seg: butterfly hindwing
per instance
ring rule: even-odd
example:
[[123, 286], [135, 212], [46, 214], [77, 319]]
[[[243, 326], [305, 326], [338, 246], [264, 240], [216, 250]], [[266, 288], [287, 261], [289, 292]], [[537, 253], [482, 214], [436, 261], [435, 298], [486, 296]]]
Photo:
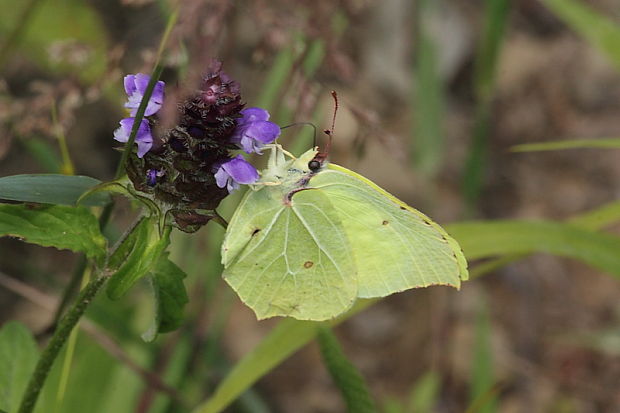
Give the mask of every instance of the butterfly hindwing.
[[327, 196], [316, 190], [303, 190], [294, 194], [290, 202], [284, 202], [279, 188], [266, 187], [247, 193], [229, 225], [223, 247], [224, 278], [238, 294], [243, 302], [252, 308], [260, 319], [276, 316], [290, 316], [298, 319], [313, 320], [326, 320], [344, 312], [351, 306], [357, 295], [356, 271], [351, 249], [338, 215]]
[[318, 189], [325, 194], [339, 214], [355, 258], [359, 288], [358, 296], [367, 298], [384, 296], [407, 289], [432, 285], [449, 285], [459, 288], [461, 280], [467, 279], [467, 264], [458, 244], [439, 226], [423, 214], [403, 203], [367, 179], [345, 168], [333, 164], [318, 173], [310, 182], [310, 186]]

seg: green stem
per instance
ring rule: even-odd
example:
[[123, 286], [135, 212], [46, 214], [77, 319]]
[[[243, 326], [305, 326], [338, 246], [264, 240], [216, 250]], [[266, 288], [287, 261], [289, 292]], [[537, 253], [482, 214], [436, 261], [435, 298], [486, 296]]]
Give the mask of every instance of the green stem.
[[[59, 323], [51, 339], [44, 349], [32, 375], [22, 399], [18, 413], [29, 413], [33, 411], [40, 392], [55, 360], [71, 332], [93, 299], [108, 279], [107, 276], [101, 275], [90, 281], [80, 293], [76, 301]], [[136, 114], [133, 127], [115, 175], [116, 180], [125, 173], [125, 166], [137, 134], [140, 122], [143, 117], [150, 97], [155, 85], [161, 74], [163, 67], [159, 62], [168, 38], [178, 16], [178, 8], [171, 15], [159, 46], [155, 67], [150, 80]], [[104, 208], [99, 218], [99, 225], [102, 231], [109, 221], [114, 206], [112, 202]], [[75, 282], [82, 279], [85, 271], [88, 267], [84, 262], [80, 262], [73, 277]], [[0, 65], [12, 43], [8, 41], [0, 51]], [[31, 0], [27, 9], [33, 9], [38, 0]], [[56, 313], [61, 313], [63, 305], [61, 305]], [[71, 291], [66, 291], [67, 296], [71, 296]], [[169, 228], [165, 235], [169, 235]]]
[[74, 304], [60, 322], [56, 330], [51, 339], [44, 349], [31, 377], [23, 397], [18, 413], [31, 413], [34, 408], [40, 392], [48, 375], [53, 363], [73, 329], [93, 299], [108, 279], [106, 276], [99, 276], [88, 283], [82, 291]]
[[216, 211], [214, 211], [215, 215], [213, 218], [211, 218], [215, 223], [219, 224], [222, 228], [226, 230], [228, 225], [227, 221]]
[[63, 292], [62, 298], [55, 312], [53, 321], [49, 328], [49, 333], [55, 330], [64, 312], [74, 295], [78, 290], [84, 276], [84, 274], [87, 268], [87, 261], [86, 257], [81, 255], [69, 283]]
[[68, 147], [66, 142], [66, 138], [61, 124], [59, 123], [58, 118], [57, 109], [55, 100], [53, 100], [51, 106], [51, 111], [53, 126], [56, 129], [56, 133], [62, 160], [61, 171], [63, 174], [70, 175], [74, 175], [75, 169], [69, 153]]

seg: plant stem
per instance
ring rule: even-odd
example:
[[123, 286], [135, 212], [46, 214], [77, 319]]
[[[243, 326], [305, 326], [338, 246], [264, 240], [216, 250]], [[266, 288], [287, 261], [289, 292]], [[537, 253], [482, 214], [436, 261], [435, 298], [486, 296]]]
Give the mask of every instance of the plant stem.
[[63, 314], [64, 310], [66, 309], [81, 283], [87, 268], [87, 260], [85, 256], [81, 255], [72, 275], [69, 283], [63, 292], [61, 300], [55, 311], [53, 321], [49, 327], [45, 332], [50, 334], [54, 331]]
[[88, 283], [79, 295], [76, 301], [59, 323], [58, 327], [50, 340], [44, 349], [32, 375], [24, 394], [18, 413], [31, 413], [34, 408], [40, 392], [47, 377], [54, 361], [59, 353], [74, 327], [96, 295], [107, 280], [108, 276], [99, 276]]
[[[59, 323], [51, 339], [44, 349], [32, 374], [22, 399], [18, 413], [32, 413], [40, 392], [55, 360], [71, 332], [93, 299], [107, 280], [108, 276], [100, 275], [98, 277], [90, 281], [80, 293], [76, 301]], [[155, 66], [150, 80], [136, 114], [134, 124], [128, 141], [115, 175], [116, 180], [122, 176], [140, 124], [156, 82], [161, 74], [163, 67], [159, 62], [168, 38], [178, 16], [178, 9], [176, 9], [169, 18], [166, 28], [159, 47]], [[104, 209], [99, 218], [99, 223], [101, 230], [105, 229], [111, 215], [114, 204], [110, 203]], [[81, 280], [87, 267], [84, 262], [80, 262], [75, 272], [74, 281]], [[8, 41], [0, 51], [0, 64], [9, 51], [12, 42]], [[26, 9], [28, 14], [34, 7], [38, 0], [31, 0]], [[13, 35], [17, 35], [22, 29], [18, 26]], [[57, 312], [62, 313], [62, 302]], [[70, 296], [72, 291], [67, 291], [65, 295]]]

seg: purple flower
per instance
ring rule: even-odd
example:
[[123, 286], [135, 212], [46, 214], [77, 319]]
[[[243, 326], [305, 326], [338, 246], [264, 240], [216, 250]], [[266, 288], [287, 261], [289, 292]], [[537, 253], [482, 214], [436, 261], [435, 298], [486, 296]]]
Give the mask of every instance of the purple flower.
[[[138, 108], [146, 90], [148, 84], [150, 80], [150, 76], [140, 73], [137, 74], [125, 76], [124, 81], [125, 90], [128, 96], [128, 100], [125, 104], [125, 107], [130, 109], [130, 115], [135, 116]], [[164, 87], [165, 85], [163, 81], [158, 81], [155, 85], [144, 115], [149, 116], [158, 112], [162, 105], [164, 96]]]
[[[135, 142], [138, 146], [137, 156], [141, 159], [151, 148], [153, 143], [153, 139], [148, 121], [146, 119], [142, 119], [135, 139]], [[114, 139], [120, 142], [128, 142], [135, 119], [135, 118], [124, 118], [119, 122], [121, 126], [114, 131]]]
[[160, 177], [164, 176], [164, 173], [165, 172], [154, 169], [148, 169], [146, 173], [146, 181], [147, 185], [153, 187], [157, 184], [158, 178], [162, 178]]
[[237, 156], [223, 163], [217, 168], [215, 175], [217, 186], [221, 188], [227, 187], [229, 194], [239, 187], [239, 184], [250, 184], [255, 182], [259, 177], [257, 170], [240, 155]]
[[261, 149], [264, 145], [273, 142], [280, 134], [280, 130], [279, 126], [272, 122], [268, 121], [270, 115], [265, 109], [254, 107], [245, 109], [241, 111], [242, 118], [237, 119], [237, 126], [231, 138], [232, 142], [238, 145], [247, 153], [254, 153], [262, 154]]

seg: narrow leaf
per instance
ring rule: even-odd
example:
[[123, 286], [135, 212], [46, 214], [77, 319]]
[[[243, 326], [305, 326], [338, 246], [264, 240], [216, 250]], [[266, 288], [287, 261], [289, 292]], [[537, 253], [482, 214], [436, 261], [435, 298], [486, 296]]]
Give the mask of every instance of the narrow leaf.
[[620, 70], [620, 26], [612, 20], [602, 14], [597, 12], [583, 1], [569, 0], [541, 0], [547, 7], [575, 31], [587, 39], [591, 44], [609, 57], [614, 65]]
[[24, 326], [17, 322], [9, 322], [0, 329], [0, 410], [10, 411], [14, 411], [18, 406], [30, 376], [33, 371], [38, 359], [38, 351], [36, 343], [30, 331]]
[[86, 253], [87, 257], [101, 260], [106, 255], [106, 240], [100, 232], [98, 222], [94, 215], [85, 207], [72, 207], [56, 205], [44, 205], [30, 206], [22, 204], [16, 205], [0, 204], [0, 236], [10, 236], [19, 238], [26, 242], [48, 247], [52, 247]]
[[168, 259], [167, 254], [163, 254], [159, 259], [152, 273], [151, 281], [155, 298], [155, 316], [153, 324], [146, 333], [142, 336], [144, 340], [148, 342], [152, 341], [156, 338], [158, 333], [164, 333], [176, 330], [182, 323], [184, 315], [183, 310], [188, 301], [188, 297], [186, 291], [183, 280], [187, 276], [178, 266]]
[[[221, 411], [259, 379], [316, 336], [318, 329], [316, 323], [287, 319], [280, 322], [258, 346], [240, 360], [221, 383], [211, 398], [197, 407], [193, 413], [216, 413]], [[597, 233], [589, 230], [603, 227], [620, 219], [620, 202], [614, 202], [595, 210], [576, 217], [571, 224], [547, 223], [551, 226], [561, 226], [566, 225], [579, 231], [575, 226], [579, 225], [590, 236], [593, 232], [596, 239], [599, 235], [607, 240], [611, 239], [612, 243], [617, 242], [617, 238], [604, 234]], [[465, 226], [458, 224], [452, 224], [445, 227], [462, 245], [466, 244], [464, 250], [468, 259], [473, 259], [475, 253], [479, 257], [496, 254], [488, 248], [484, 249], [476, 245], [477, 234], [472, 222]], [[526, 249], [528, 253], [537, 252], [536, 248], [545, 247], [543, 242], [536, 246], [536, 240], [544, 230], [539, 230], [536, 234], [532, 234], [529, 244], [530, 248], [516, 245], [513, 249], [505, 247], [504, 254], [519, 254]], [[360, 300], [355, 304], [353, 309], [329, 324], [336, 325], [361, 311], [379, 300]], [[606, 255], [609, 259], [610, 248], [606, 248]], [[491, 233], [486, 236], [492, 236], [494, 231], [484, 231]], [[516, 255], [516, 260], [523, 255]], [[510, 237], [504, 233], [505, 239]], [[512, 262], [508, 259], [505, 264]]]
[[471, 406], [477, 406], [477, 413], [492, 413], [496, 411], [496, 401], [494, 397], [488, 397], [488, 393], [493, 387], [494, 383], [493, 358], [491, 344], [491, 324], [489, 318], [488, 309], [485, 301], [480, 299], [480, 303], [475, 328], [475, 342], [473, 352], [471, 371], [470, 398]]
[[437, 402], [440, 388], [440, 375], [435, 371], [431, 370], [417, 380], [411, 392], [409, 400], [409, 412], [416, 413], [424, 413], [433, 411], [433, 408]]
[[438, 70], [439, 60], [439, 48], [437, 42], [438, 32], [432, 30], [433, 24], [437, 22], [441, 17], [439, 12], [440, 8], [436, 1], [425, 0], [417, 2], [418, 8], [417, 18], [419, 30], [415, 47], [417, 53], [414, 78], [415, 84], [415, 92], [413, 98], [413, 117], [414, 121], [412, 147], [414, 167], [429, 177], [433, 177], [441, 166], [445, 140], [442, 120], [444, 116], [444, 86]]
[[[55, 174], [27, 174], [25, 175], [18, 175], [8, 176], [0, 178], [0, 199], [27, 202], [67, 205], [75, 205], [80, 196], [87, 191], [101, 182], [97, 179], [86, 176], [75, 176]], [[97, 193], [84, 199], [82, 204], [88, 206], [101, 206], [107, 204], [110, 200], [109, 195], [104, 193]]]
[[317, 337], [324, 363], [336, 385], [341, 392], [344, 398], [349, 412], [356, 413], [377, 412], [376, 407], [363, 378], [356, 368], [346, 357], [338, 342], [337, 338], [329, 328], [319, 328]]
[[469, 210], [475, 205], [484, 182], [488, 161], [487, 155], [490, 135], [490, 124], [492, 112], [492, 98], [494, 91], [500, 52], [511, 4], [510, 0], [486, 0], [484, 24], [484, 30], [475, 63], [474, 78], [474, 89], [476, 96], [476, 108], [474, 114], [474, 128], [468, 156], [465, 166], [462, 188]]
[[36, 161], [46, 172], [53, 173], [58, 173], [61, 169], [61, 161], [55, 149], [47, 140], [35, 137], [31, 137], [29, 138], [23, 138], [18, 141], [31, 155]]
[[[243, 357], [243, 359], [237, 362], [226, 378], [222, 381], [211, 398], [196, 408], [193, 413], [217, 413], [223, 410], [260, 378], [266, 374], [315, 337], [321, 324], [316, 322], [295, 320], [289, 318], [282, 321], [259, 343], [257, 347]], [[353, 310], [327, 324], [335, 326], [378, 300], [358, 300]]]
[[[568, 222], [585, 229], [594, 230], [599, 230], [616, 222], [620, 221], [620, 202], [612, 202], [595, 209], [571, 218]], [[474, 278], [485, 274], [528, 256], [530, 253], [516, 253], [503, 256], [499, 258], [493, 259], [477, 265], [470, 272], [470, 278]]]
[[592, 148], [596, 149], [607, 148], [613, 148], [620, 149], [620, 138], [611, 138], [607, 139], [591, 139], [569, 140], [546, 142], [516, 145], [510, 148], [512, 152], [528, 152], [573, 149], [583, 149]]
[[285, 81], [287, 80], [295, 61], [295, 52], [293, 46], [290, 46], [280, 51], [275, 58], [271, 66], [271, 69], [262, 85], [262, 90], [257, 100], [256, 105], [260, 107], [272, 108]]
[[448, 225], [447, 229], [460, 244], [469, 260], [507, 254], [541, 252], [577, 259], [599, 269], [620, 277], [620, 238], [611, 235], [582, 228], [574, 224], [545, 221], [472, 221]]

